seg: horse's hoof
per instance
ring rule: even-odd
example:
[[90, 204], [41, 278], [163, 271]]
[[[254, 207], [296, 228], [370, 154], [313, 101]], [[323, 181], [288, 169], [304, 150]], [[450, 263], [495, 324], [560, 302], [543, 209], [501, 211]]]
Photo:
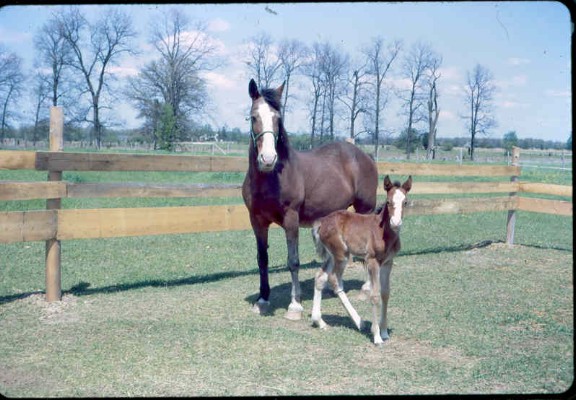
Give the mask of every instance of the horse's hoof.
[[271, 302], [260, 299], [252, 306], [252, 311], [257, 314], [264, 316], [265, 315], [269, 315], [270, 311], [270, 303]]
[[302, 319], [303, 312], [298, 310], [292, 310], [288, 309], [284, 316], [284, 318], [285, 318], [292, 321], [298, 321]]
[[327, 330], [329, 327], [329, 325], [325, 323], [322, 319], [318, 320], [313, 320], [312, 322], [312, 326], [315, 327], [316, 327], [322, 330]]

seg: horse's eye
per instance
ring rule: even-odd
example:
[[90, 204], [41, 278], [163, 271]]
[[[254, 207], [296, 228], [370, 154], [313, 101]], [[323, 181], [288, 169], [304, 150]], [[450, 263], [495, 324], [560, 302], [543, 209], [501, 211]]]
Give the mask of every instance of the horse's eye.
[[386, 203], [387, 206], [390, 206], [392, 204], [390, 200], [387, 200]]
[[255, 116], [251, 116], [251, 120], [254, 124], [256, 121], [256, 117]]

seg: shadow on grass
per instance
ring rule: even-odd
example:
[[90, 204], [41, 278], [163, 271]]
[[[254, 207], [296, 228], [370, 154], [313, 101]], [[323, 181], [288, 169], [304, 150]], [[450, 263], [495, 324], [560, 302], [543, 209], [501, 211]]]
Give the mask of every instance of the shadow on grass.
[[[85, 296], [103, 293], [112, 293], [139, 289], [149, 287], [171, 287], [216, 282], [222, 280], [251, 275], [259, 276], [258, 268], [245, 271], [238, 271], [222, 272], [198, 276], [192, 276], [185, 278], [170, 280], [157, 279], [95, 288], [90, 288], [91, 284], [87, 282], [81, 282], [67, 290], [62, 294], [73, 294], [77, 296]], [[398, 257], [408, 256], [466, 251], [479, 248], [483, 248], [496, 243], [505, 243], [502, 241], [486, 240], [478, 243], [457, 245], [449, 247], [439, 247], [413, 251], [402, 251]], [[272, 288], [271, 300], [271, 313], [280, 308], [287, 309], [290, 299], [291, 283], [287, 282]], [[22, 299], [40, 292], [35, 291], [17, 294], [0, 296], [0, 304], [8, 303]], [[311, 300], [313, 293], [313, 279], [301, 281], [303, 300]], [[346, 281], [346, 290], [355, 289], [360, 289], [362, 281]], [[573, 251], [571, 249], [519, 244], [523, 246], [549, 250]], [[301, 264], [300, 269], [320, 268], [320, 263], [313, 261], [306, 264]], [[283, 273], [287, 272], [287, 267], [270, 268], [269, 274]], [[257, 299], [259, 294], [255, 292], [244, 299], [252, 305]], [[255, 280], [255, 288], [259, 282]]]
[[[151, 280], [93, 288], [89, 282], [81, 282], [73, 286], [68, 290], [63, 290], [61, 294], [72, 294], [76, 296], [85, 296], [104, 293], [112, 293], [133, 290], [150, 287], [161, 287], [165, 288], [215, 282], [228, 279], [251, 275], [259, 276], [259, 269], [253, 269], [246, 271], [236, 271], [222, 272], [198, 276], [192, 276], [185, 278], [170, 280], [157, 279]], [[37, 291], [4, 296], [0, 296], [0, 304], [3, 304], [25, 298], [31, 295], [41, 293]], [[301, 265], [301, 269], [319, 268], [320, 264], [314, 261], [309, 263]], [[287, 267], [269, 268], [269, 274], [283, 273], [287, 271]], [[257, 287], [257, 280], [254, 285]]]

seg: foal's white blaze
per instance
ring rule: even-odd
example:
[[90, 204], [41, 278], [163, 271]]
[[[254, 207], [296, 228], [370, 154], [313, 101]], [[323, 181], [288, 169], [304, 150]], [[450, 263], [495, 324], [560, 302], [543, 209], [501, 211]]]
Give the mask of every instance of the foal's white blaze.
[[277, 156], [275, 145], [275, 138], [273, 133], [274, 129], [274, 118], [277, 114], [275, 110], [270, 107], [266, 102], [262, 102], [258, 107], [258, 113], [260, 116], [262, 124], [262, 131], [265, 132], [262, 138], [262, 145], [260, 153], [258, 156], [258, 160], [262, 170], [269, 170], [274, 167]]
[[394, 228], [399, 228], [402, 224], [402, 211], [403, 203], [406, 199], [406, 195], [400, 190], [396, 190], [393, 196], [392, 200], [394, 207], [394, 212], [390, 220], [391, 226]]

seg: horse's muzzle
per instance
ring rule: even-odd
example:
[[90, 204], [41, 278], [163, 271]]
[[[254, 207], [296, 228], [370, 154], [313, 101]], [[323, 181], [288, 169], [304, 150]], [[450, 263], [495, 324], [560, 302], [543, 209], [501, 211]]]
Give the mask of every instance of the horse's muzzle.
[[277, 159], [277, 155], [275, 153], [271, 159], [267, 159], [262, 153], [258, 158], [258, 167], [261, 172], [271, 172], [274, 168], [276, 164]]

